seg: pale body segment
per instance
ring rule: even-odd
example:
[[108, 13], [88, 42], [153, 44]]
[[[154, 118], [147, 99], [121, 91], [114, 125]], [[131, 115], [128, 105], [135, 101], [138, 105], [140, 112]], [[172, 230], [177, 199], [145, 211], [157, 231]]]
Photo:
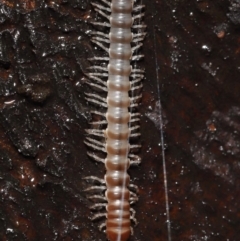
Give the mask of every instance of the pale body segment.
[[108, 124], [105, 132], [106, 140], [107, 157], [105, 161], [106, 172], [105, 179], [107, 188], [106, 193], [106, 197], [108, 201], [107, 208], [107, 212], [106, 231], [108, 239], [112, 241], [123, 241], [127, 240], [131, 233], [130, 210], [130, 205], [129, 201], [130, 195], [128, 187], [130, 179], [127, 170], [129, 166], [129, 161], [128, 157], [129, 149], [129, 138], [130, 132], [129, 128], [130, 114], [129, 112], [130, 100], [129, 96], [130, 84], [129, 78], [131, 73], [132, 68], [130, 64], [130, 60], [132, 55], [131, 43], [132, 39], [131, 27], [133, 22], [132, 17], [132, 13], [133, 5], [131, 1], [124, 0], [126, 1], [113, 0], [111, 5], [110, 30], [110, 41], [108, 73], [108, 91], [107, 102], [108, 106], [107, 115], [107, 120]]

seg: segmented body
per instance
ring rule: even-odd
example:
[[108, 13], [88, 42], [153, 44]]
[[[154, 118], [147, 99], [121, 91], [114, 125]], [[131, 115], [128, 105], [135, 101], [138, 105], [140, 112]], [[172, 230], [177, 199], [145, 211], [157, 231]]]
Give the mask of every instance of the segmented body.
[[106, 196], [108, 201], [107, 208], [107, 226], [106, 224], [107, 235], [110, 240], [127, 240], [131, 233], [130, 226], [130, 209], [129, 198], [130, 196], [128, 188], [129, 182], [129, 176], [126, 171], [127, 171], [129, 164], [128, 156], [129, 148], [129, 136], [130, 132], [128, 124], [130, 119], [129, 108], [130, 104], [130, 100], [128, 92], [130, 89], [130, 83], [129, 79], [131, 72], [131, 68], [130, 61], [132, 53], [131, 47], [132, 35], [131, 31], [132, 21], [132, 10], [133, 6], [131, 1], [124, 0], [126, 1], [113, 0], [111, 6], [112, 14], [111, 12], [110, 23], [111, 27], [110, 32], [110, 44], [109, 55], [110, 59], [108, 67], [108, 92], [107, 103], [108, 107], [107, 116], [108, 126], [105, 132], [106, 138], [106, 142], [107, 156], [105, 164], [107, 171], [105, 177], [107, 187]]
[[[87, 94], [87, 100], [94, 104], [107, 109], [105, 113], [93, 111], [93, 115], [100, 115], [104, 119], [100, 121], [92, 122], [92, 125], [106, 124], [107, 128], [102, 130], [93, 128], [86, 131], [96, 139], [88, 137], [85, 143], [90, 147], [97, 151], [107, 152], [106, 159], [100, 158], [97, 154], [87, 153], [97, 161], [104, 162], [106, 169], [106, 174], [104, 180], [92, 176], [85, 178], [99, 182], [100, 186], [89, 187], [88, 191], [97, 190], [103, 190], [106, 184], [105, 199], [107, 203], [98, 203], [92, 206], [93, 209], [98, 209], [102, 207], [106, 207], [106, 213], [99, 213], [94, 215], [94, 219], [100, 218], [106, 215], [106, 222], [99, 227], [103, 228], [106, 225], [106, 232], [107, 236], [110, 241], [126, 241], [129, 237], [131, 233], [131, 220], [135, 221], [134, 214], [134, 210], [130, 208], [130, 203], [137, 201], [137, 195], [133, 192], [129, 191], [129, 186], [136, 190], [135, 186], [130, 184], [130, 178], [127, 172], [128, 167], [132, 164], [137, 164], [140, 162], [139, 157], [131, 153], [131, 149], [138, 149], [141, 145], [130, 145], [129, 140], [132, 138], [137, 138], [140, 134], [138, 130], [139, 113], [137, 112], [138, 102], [141, 97], [138, 93], [142, 86], [141, 81], [143, 77], [143, 71], [132, 67], [132, 60], [140, 59], [143, 55], [137, 55], [133, 56], [134, 52], [140, 47], [145, 34], [141, 31], [135, 34], [131, 33], [135, 19], [141, 19], [144, 14], [139, 14], [134, 17], [132, 14], [134, 10], [134, 3], [130, 0], [113, 0], [109, 2], [102, 0], [106, 6], [93, 3], [96, 11], [109, 20], [109, 25], [105, 23], [96, 22], [95, 25], [105, 26], [110, 28], [109, 35], [99, 32], [94, 32], [92, 39], [93, 42], [108, 52], [108, 57], [95, 57], [90, 60], [95, 61], [108, 61], [107, 68], [94, 65], [91, 69], [100, 70], [100, 73], [87, 73], [89, 78], [98, 84], [88, 83], [92, 86], [107, 94], [106, 99], [97, 94]], [[96, 194], [90, 197], [92, 199], [101, 199], [101, 195]], [[139, 12], [144, 6], [135, 7], [135, 11]], [[141, 30], [145, 27], [143, 24], [137, 25]], [[103, 43], [109, 44], [109, 49], [106, 48]], [[101, 142], [104, 138], [106, 143]], [[131, 43], [135, 44], [134, 48]]]

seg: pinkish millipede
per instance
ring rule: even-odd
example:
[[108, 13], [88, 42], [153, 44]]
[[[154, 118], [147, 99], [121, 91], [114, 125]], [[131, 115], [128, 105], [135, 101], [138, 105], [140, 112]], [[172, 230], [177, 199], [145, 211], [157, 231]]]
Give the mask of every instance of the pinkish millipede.
[[[85, 144], [95, 152], [88, 152], [88, 155], [96, 161], [101, 162], [105, 164], [106, 172], [104, 179], [93, 176], [83, 178], [98, 184], [90, 187], [85, 191], [93, 193], [88, 198], [96, 202], [91, 209], [99, 212], [94, 215], [92, 219], [101, 219], [106, 217], [106, 221], [99, 226], [100, 230], [106, 230], [107, 238], [111, 241], [127, 241], [132, 231], [131, 222], [136, 224], [135, 211], [129, 206], [138, 200], [137, 191], [138, 187], [130, 182], [130, 178], [127, 172], [129, 166], [139, 164], [140, 160], [139, 156], [134, 153], [142, 146], [134, 142], [140, 137], [139, 126], [140, 113], [138, 111], [138, 103], [141, 99], [142, 80], [144, 76], [144, 71], [136, 67], [135, 63], [144, 56], [137, 53], [146, 34], [144, 30], [146, 26], [142, 22], [144, 5], [137, 5], [134, 0], [99, 0], [101, 3], [92, 3], [97, 14], [109, 21], [107, 22], [92, 22], [97, 27], [108, 29], [109, 34], [104, 33], [102, 30], [92, 31], [92, 42], [102, 49], [108, 55], [101, 57], [94, 57], [89, 60], [94, 64], [90, 68], [90, 72], [86, 74], [88, 77], [88, 84], [98, 93], [85, 93], [87, 101], [97, 106], [100, 109], [92, 111], [92, 117], [97, 120], [90, 122], [91, 128], [86, 130], [87, 136]], [[105, 207], [106, 211], [102, 211]]]

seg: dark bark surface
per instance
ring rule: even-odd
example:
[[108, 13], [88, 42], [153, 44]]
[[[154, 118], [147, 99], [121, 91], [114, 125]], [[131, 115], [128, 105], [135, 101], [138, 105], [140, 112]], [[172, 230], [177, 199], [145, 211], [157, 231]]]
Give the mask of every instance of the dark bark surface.
[[[168, 240], [169, 235], [167, 230], [161, 134], [161, 124], [163, 124], [164, 150], [166, 164], [172, 241], [227, 241], [238, 241], [240, 234], [240, 192], [240, 100], [239, 96], [240, 86], [240, 1], [218, 0], [181, 0], [145, 1], [146, 11], [145, 21], [148, 27], [148, 33], [143, 48], [145, 59], [140, 63], [146, 71], [141, 107], [142, 165], [129, 170], [131, 177], [140, 188], [139, 201], [135, 206], [138, 224], [130, 241], [157, 241]], [[84, 73], [90, 64], [86, 59], [101, 51], [91, 44], [88, 32], [92, 27], [90, 22], [94, 14], [88, 0], [0, 0], [0, 188], [0, 241], [72, 240], [97, 241], [106, 240], [105, 236], [90, 219], [92, 215], [88, 208], [91, 204], [86, 197], [85, 190], [88, 184], [81, 178], [91, 175], [103, 177], [104, 167], [89, 159], [83, 142], [92, 107], [83, 99], [86, 88]]]

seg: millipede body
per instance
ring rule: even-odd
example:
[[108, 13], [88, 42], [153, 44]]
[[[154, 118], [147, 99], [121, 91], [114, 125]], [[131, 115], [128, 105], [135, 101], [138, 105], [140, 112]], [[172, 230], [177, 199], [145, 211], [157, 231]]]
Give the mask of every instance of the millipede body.
[[86, 130], [87, 136], [85, 143], [92, 151], [87, 154], [97, 161], [105, 164], [106, 172], [104, 179], [92, 176], [84, 178], [97, 184], [90, 187], [86, 190], [92, 194], [88, 197], [96, 203], [90, 208], [98, 212], [93, 216], [93, 220], [101, 219], [106, 217], [106, 221], [99, 226], [101, 230], [105, 230], [107, 237], [110, 241], [127, 241], [132, 232], [131, 222], [136, 223], [135, 212], [130, 205], [138, 200], [137, 193], [137, 187], [130, 182], [130, 178], [127, 172], [129, 165], [140, 164], [140, 158], [135, 153], [141, 146], [135, 143], [138, 139], [140, 135], [139, 128], [139, 122], [138, 103], [141, 97], [142, 80], [144, 76], [144, 71], [135, 67], [134, 63], [144, 56], [137, 53], [138, 49], [142, 46], [142, 42], [145, 36], [145, 25], [140, 21], [144, 15], [141, 11], [145, 6], [136, 4], [130, 0], [98, 0], [100, 1], [92, 4], [95, 9], [96, 13], [109, 22], [93, 22], [94, 28], [103, 28], [110, 33], [108, 34], [103, 31], [92, 31], [92, 42], [105, 51], [106, 56], [98, 57], [94, 57], [89, 60], [94, 64], [90, 67], [90, 72], [86, 74], [88, 77], [88, 84], [96, 91], [93, 93], [86, 93], [86, 97], [87, 101], [97, 106], [100, 109], [92, 111], [92, 115], [97, 121], [90, 122], [91, 128]]

